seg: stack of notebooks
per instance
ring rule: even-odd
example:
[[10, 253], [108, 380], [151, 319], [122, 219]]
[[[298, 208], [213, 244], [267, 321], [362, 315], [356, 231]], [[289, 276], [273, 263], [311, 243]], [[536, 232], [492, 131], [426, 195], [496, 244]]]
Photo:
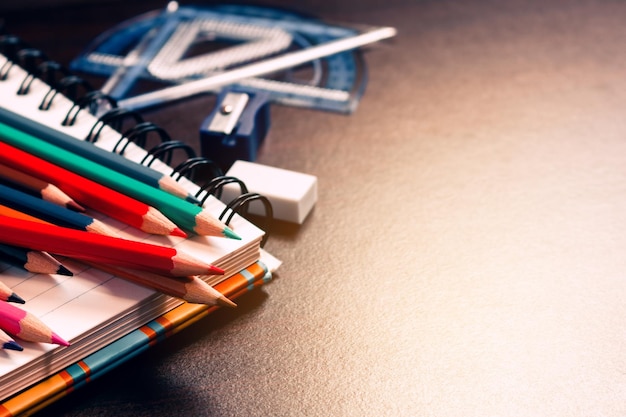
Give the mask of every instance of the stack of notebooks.
[[[157, 342], [185, 327], [214, 310], [214, 306], [188, 303], [182, 300], [136, 284], [70, 258], [59, 258], [65, 266], [73, 272], [73, 276], [37, 274], [0, 262], [0, 279], [26, 301], [20, 307], [38, 317], [71, 345], [66, 346], [18, 341], [24, 347], [23, 351], [0, 350], [0, 416], [28, 413], [39, 409], [122, 363]], [[12, 121], [28, 121], [39, 128], [54, 129], [81, 141], [93, 135], [94, 126], [98, 127], [98, 136], [92, 145], [112, 152], [122, 141], [125, 146], [124, 156], [137, 163], [144, 162], [148, 151], [132, 141], [125, 141], [123, 134], [97, 118], [62, 91], [54, 88], [4, 55], [0, 55], [0, 122], [11, 125]], [[265, 232], [243, 217], [235, 213], [227, 224], [241, 239], [189, 235], [188, 237], [160, 236], [145, 233], [104, 215], [95, 208], [87, 207], [87, 214], [103, 222], [124, 238], [170, 246], [196, 257], [225, 271], [224, 275], [208, 275], [202, 278], [231, 300], [268, 281], [281, 262], [261, 248]], [[181, 175], [177, 180], [192, 196], [196, 195], [204, 207], [216, 218], [229, 211], [226, 205]], [[158, 159], [153, 159], [150, 167], [169, 176], [174, 169]], [[71, 124], [62, 124], [69, 113], [74, 119]]]

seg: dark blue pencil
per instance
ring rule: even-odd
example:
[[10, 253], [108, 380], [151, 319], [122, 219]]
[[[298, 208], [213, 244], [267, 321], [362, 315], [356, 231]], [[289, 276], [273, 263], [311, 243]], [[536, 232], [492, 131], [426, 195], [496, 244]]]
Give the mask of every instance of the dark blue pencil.
[[[32, 273], [47, 274], [55, 274], [69, 276], [73, 276], [73, 273], [56, 259], [46, 252], [37, 251], [26, 248], [4, 244], [0, 244], [0, 260]], [[19, 302], [16, 298], [15, 302]]]
[[33, 196], [3, 184], [0, 180], [0, 203], [13, 209], [56, 225], [101, 234], [111, 235], [115, 233], [100, 221], [82, 213], [76, 212], [39, 198]]

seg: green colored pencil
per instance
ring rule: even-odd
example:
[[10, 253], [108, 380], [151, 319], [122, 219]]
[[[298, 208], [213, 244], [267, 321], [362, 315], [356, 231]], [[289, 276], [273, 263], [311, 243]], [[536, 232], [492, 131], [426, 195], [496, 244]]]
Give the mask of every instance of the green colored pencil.
[[241, 238], [224, 224], [216, 219], [201, 207], [186, 201], [115, 171], [90, 160], [49, 143], [5, 124], [0, 122], [0, 140], [5, 143], [37, 156], [66, 169], [152, 206], [158, 209], [180, 227], [200, 235], [221, 236], [236, 239]]

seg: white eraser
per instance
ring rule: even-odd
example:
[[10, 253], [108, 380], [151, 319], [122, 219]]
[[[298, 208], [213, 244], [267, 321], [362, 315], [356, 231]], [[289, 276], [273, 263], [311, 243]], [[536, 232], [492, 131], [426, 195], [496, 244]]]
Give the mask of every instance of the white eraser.
[[[317, 201], [317, 180], [315, 176], [237, 159], [225, 175], [238, 178], [247, 185], [248, 191], [264, 195], [272, 204], [274, 218], [294, 223], [302, 224], [305, 219]], [[231, 183], [224, 186], [221, 198], [223, 202], [227, 203], [240, 195], [239, 185]], [[260, 204], [250, 203], [249, 212], [253, 214], [264, 215], [264, 207]]]

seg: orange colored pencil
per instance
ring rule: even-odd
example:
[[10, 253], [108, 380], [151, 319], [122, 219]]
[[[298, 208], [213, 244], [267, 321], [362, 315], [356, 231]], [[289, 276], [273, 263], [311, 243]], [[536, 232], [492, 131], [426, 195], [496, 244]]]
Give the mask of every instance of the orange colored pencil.
[[0, 162], [18, 171], [25, 172], [40, 179], [54, 184], [75, 200], [126, 224], [152, 234], [186, 236], [184, 232], [155, 208], [76, 174], [12, 146], [0, 142]]
[[14, 218], [19, 219], [37, 222], [43, 224], [50, 224], [50, 223], [38, 218], [28, 214], [4, 205], [0, 203], [0, 215], [2, 215]]
[[115, 237], [97, 234], [63, 227], [16, 219], [6, 216], [0, 216], [0, 242], [29, 248], [88, 261], [114, 265], [136, 269], [147, 270], [174, 276], [182, 276], [212, 274], [224, 274], [223, 270], [179, 251], [172, 247], [164, 246]]

